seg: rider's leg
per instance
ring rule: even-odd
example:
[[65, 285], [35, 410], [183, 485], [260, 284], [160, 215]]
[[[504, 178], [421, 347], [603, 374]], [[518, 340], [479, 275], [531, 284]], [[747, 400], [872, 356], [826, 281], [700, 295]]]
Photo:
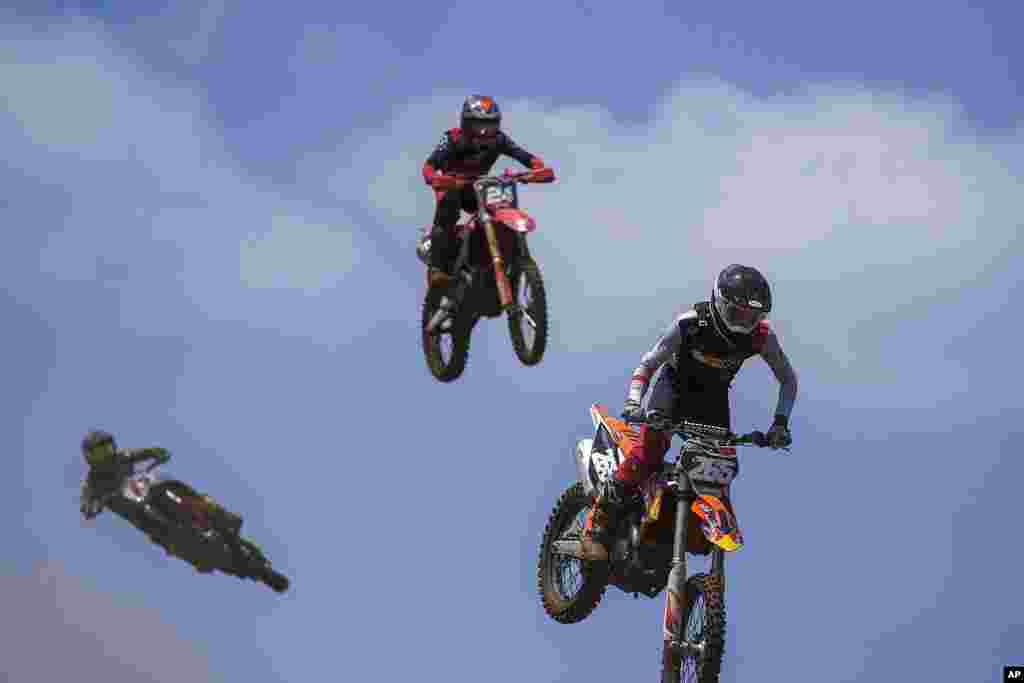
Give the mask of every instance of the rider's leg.
[[[615, 473], [615, 479], [620, 482], [627, 491], [633, 490], [641, 484], [662, 465], [666, 453], [671, 443], [671, 433], [651, 429], [646, 425], [641, 425], [639, 431], [640, 448], [635, 449], [624, 458]], [[655, 415], [670, 420], [676, 415], [679, 396], [677, 386], [676, 375], [672, 367], [666, 365], [658, 375], [654, 384], [649, 391], [646, 413], [649, 419]]]
[[229, 511], [208, 495], [201, 495], [200, 499], [205, 504], [207, 513], [210, 517], [211, 521], [214, 525], [235, 535], [239, 535], [243, 520], [241, 517]]
[[428, 286], [434, 287], [447, 285], [450, 279], [449, 270], [454, 240], [453, 235], [455, 225], [460, 215], [461, 201], [460, 193], [456, 191], [436, 192], [437, 203], [430, 238], [429, 264], [428, 273]]
[[[671, 434], [651, 429], [642, 424], [639, 435], [639, 445], [620, 464], [613, 476], [599, 491], [587, 519], [583, 542], [585, 552], [598, 560], [606, 557], [611, 533], [626, 502], [637, 493], [640, 484], [660, 466], [671, 443]], [[674, 414], [677, 397], [675, 385], [675, 376], [670, 367], [665, 367], [651, 390], [648, 402], [648, 414], [658, 413], [669, 417]]]
[[472, 187], [468, 185], [462, 189], [436, 193], [437, 201], [433, 226], [431, 232], [431, 246], [429, 256], [430, 266], [428, 270], [428, 286], [442, 286], [449, 283], [451, 267], [458, 254], [459, 245], [454, 235], [456, 224], [462, 211], [473, 213], [477, 211], [477, 201]]

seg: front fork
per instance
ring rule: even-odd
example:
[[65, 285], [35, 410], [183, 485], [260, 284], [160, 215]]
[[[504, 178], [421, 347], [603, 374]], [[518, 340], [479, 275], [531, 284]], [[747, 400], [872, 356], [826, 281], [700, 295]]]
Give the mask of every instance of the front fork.
[[484, 217], [484, 229], [490, 253], [492, 258], [501, 306], [507, 311], [513, 304], [513, 297], [510, 283], [505, 271], [505, 265], [499, 247], [493, 220], [488, 217]]
[[[685, 655], [690, 654], [699, 657], [703, 655], [703, 643], [688, 643], [684, 635], [684, 621], [689, 615], [685, 613], [686, 562], [685, 558], [690, 508], [690, 497], [680, 496], [676, 508], [672, 562], [667, 584], [667, 596], [663, 637], [666, 642], [666, 648], [673, 648]], [[715, 547], [712, 551], [711, 574], [719, 580], [723, 593], [725, 588], [725, 555], [723, 549]]]
[[683, 618], [686, 575], [686, 560], [685, 556], [686, 548], [688, 515], [689, 509], [686, 496], [679, 496], [676, 507], [676, 516], [674, 528], [673, 554], [670, 572], [668, 577], [664, 628], [664, 640], [668, 643], [681, 643], [683, 639]]

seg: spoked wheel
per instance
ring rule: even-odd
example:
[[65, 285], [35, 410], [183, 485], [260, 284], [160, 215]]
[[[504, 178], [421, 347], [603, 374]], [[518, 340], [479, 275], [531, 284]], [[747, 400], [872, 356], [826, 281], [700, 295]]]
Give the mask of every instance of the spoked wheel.
[[724, 599], [721, 581], [715, 577], [704, 574], [696, 574], [686, 581], [685, 611], [686, 623], [684, 634], [687, 641], [702, 648], [702, 656], [691, 655], [683, 656], [675, 652], [666, 651], [663, 658], [662, 683], [718, 683], [723, 654], [726, 629]]
[[519, 262], [512, 272], [513, 280], [512, 284], [516, 307], [508, 317], [509, 330], [512, 343], [517, 356], [524, 365], [530, 366], [538, 364], [541, 360], [545, 351], [548, 331], [548, 322], [546, 296], [543, 280], [538, 266], [532, 259], [526, 258]]
[[423, 350], [429, 370], [436, 379], [442, 382], [450, 382], [458, 378], [464, 370], [467, 361], [470, 338], [470, 328], [464, 324], [462, 315], [456, 314], [443, 321], [431, 334], [427, 332], [428, 324], [439, 309], [445, 293], [437, 288], [429, 288], [425, 297], [422, 314], [421, 329]]
[[608, 562], [588, 562], [569, 555], [558, 553], [554, 547], [555, 541], [581, 541], [587, 515], [593, 499], [585, 493], [582, 484], [576, 483], [564, 492], [550, 515], [541, 543], [538, 564], [538, 589], [543, 606], [547, 614], [556, 621], [567, 624], [576, 623], [586, 618], [599, 604], [607, 587], [608, 577]]

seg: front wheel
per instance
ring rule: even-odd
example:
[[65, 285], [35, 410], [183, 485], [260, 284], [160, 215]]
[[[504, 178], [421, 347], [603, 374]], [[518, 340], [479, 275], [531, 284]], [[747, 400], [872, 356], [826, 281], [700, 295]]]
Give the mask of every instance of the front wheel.
[[547, 614], [556, 621], [567, 624], [580, 622], [592, 613], [602, 599], [608, 584], [608, 562], [590, 562], [554, 552], [554, 542], [560, 540], [581, 541], [588, 512], [594, 499], [585, 493], [582, 484], [576, 483], [564, 492], [550, 514], [541, 543], [538, 564], [538, 588], [542, 604]]
[[467, 361], [471, 328], [463, 323], [464, 314], [456, 313], [448, 317], [432, 332], [427, 331], [428, 324], [439, 309], [445, 293], [438, 288], [428, 288], [423, 307], [421, 325], [422, 345], [426, 361], [431, 374], [440, 382], [450, 382], [462, 375]]
[[287, 577], [273, 569], [270, 563], [258, 546], [244, 538], [239, 538], [238, 543], [246, 558], [245, 563], [249, 567], [236, 567], [239, 571], [238, 575], [260, 581], [278, 593], [285, 593], [290, 588], [290, 581]]
[[524, 258], [513, 270], [513, 294], [516, 306], [508, 315], [509, 331], [513, 347], [518, 358], [525, 366], [533, 366], [540, 362], [545, 351], [548, 332], [548, 320], [545, 288], [538, 265], [531, 258]]
[[290, 580], [283, 575], [271, 569], [267, 569], [261, 579], [265, 584], [277, 593], [284, 593], [290, 588]]
[[702, 656], [691, 655], [681, 656], [666, 643], [663, 658], [662, 683], [718, 683], [724, 649], [726, 626], [723, 585], [719, 578], [705, 574], [696, 574], [688, 579], [685, 586], [685, 638], [690, 643], [702, 646]]

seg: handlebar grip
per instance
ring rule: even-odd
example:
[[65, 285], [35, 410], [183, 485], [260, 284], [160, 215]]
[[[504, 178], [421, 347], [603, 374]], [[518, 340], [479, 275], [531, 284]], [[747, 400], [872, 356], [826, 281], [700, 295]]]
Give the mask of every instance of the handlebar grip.
[[529, 176], [529, 182], [542, 183], [549, 183], [555, 180], [553, 169], [546, 167], [545, 168], [537, 169], [531, 172]]

